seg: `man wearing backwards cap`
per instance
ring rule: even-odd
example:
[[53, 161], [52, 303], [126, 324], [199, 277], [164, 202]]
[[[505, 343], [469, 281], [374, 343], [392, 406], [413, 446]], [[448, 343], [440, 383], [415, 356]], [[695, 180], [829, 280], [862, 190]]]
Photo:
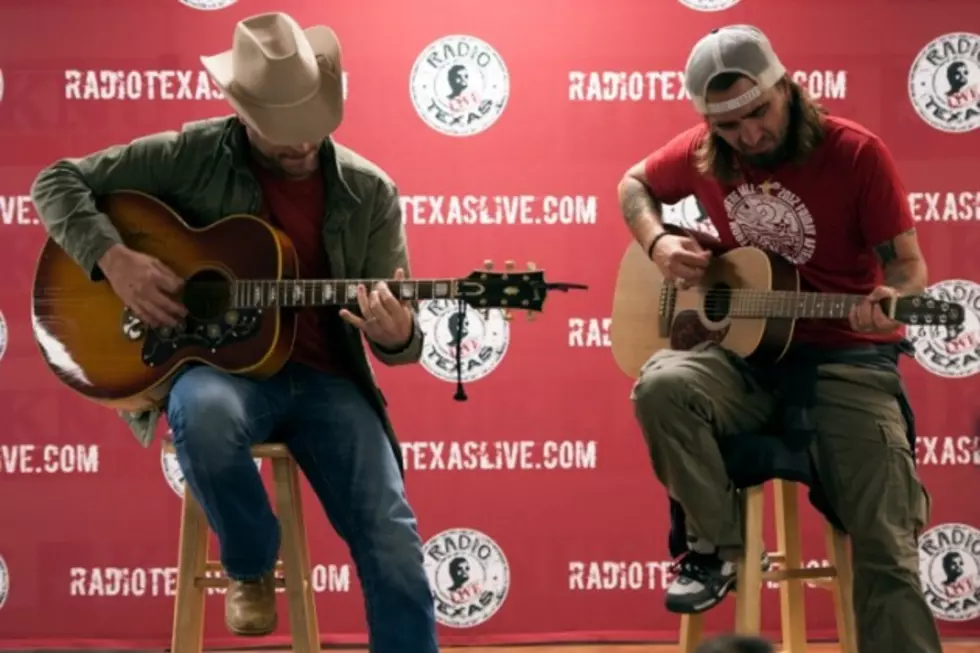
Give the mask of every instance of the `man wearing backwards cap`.
[[715, 30], [695, 44], [686, 66], [686, 87], [702, 120], [629, 169], [619, 186], [621, 206], [631, 234], [668, 279], [685, 286], [698, 282], [712, 254], [694, 238], [663, 225], [661, 207], [694, 195], [719, 232], [718, 250], [755, 245], [795, 263], [806, 290], [864, 294], [868, 299], [844, 320], [798, 321], [791, 350], [777, 368], [753, 366], [717, 345], [703, 345], [689, 351], [661, 351], [646, 363], [632, 392], [636, 416], [646, 439], [655, 473], [685, 518], [689, 541], [677, 564], [677, 578], [666, 594], [667, 609], [683, 613], [701, 612], [717, 604], [733, 585], [743, 534], [738, 499], [720, 449], [738, 446], [738, 435], [764, 431], [780, 418], [777, 428], [815, 471], [810, 497], [851, 539], [855, 573], [854, 596], [860, 652], [941, 653], [939, 637], [920, 585], [916, 538], [928, 520], [930, 499], [914, 470], [912, 419], [897, 370], [898, 353], [909, 351], [898, 324], [886, 318], [875, 299], [924, 290], [928, 276], [901, 181], [889, 151], [878, 137], [855, 122], [826, 114], [790, 79], [766, 37], [752, 26], [738, 25]]
[[[203, 227], [231, 214], [261, 215], [285, 231], [295, 246], [302, 278], [396, 278], [409, 276], [407, 247], [396, 186], [380, 168], [332, 140], [344, 110], [341, 49], [335, 32], [327, 26], [300, 27], [289, 15], [277, 12], [253, 16], [236, 24], [231, 49], [201, 60], [238, 115], [186, 124], [181, 131], [152, 134], [81, 158], [60, 160], [40, 173], [31, 192], [47, 233], [94, 279], [104, 279], [139, 317], [152, 326], [177, 326], [188, 312], [177, 299], [183, 281], [159, 261], [126, 247], [107, 216], [99, 211], [95, 197], [114, 190], [135, 189], [165, 200], [194, 227]], [[422, 546], [415, 517], [405, 495], [400, 450], [364, 350], [388, 366], [417, 363], [423, 347], [414, 304], [396, 296], [384, 285], [357, 289], [360, 315], [316, 309], [299, 310], [295, 345], [289, 363], [273, 378], [256, 380], [233, 376], [205, 365], [187, 366], [174, 380], [165, 410], [189, 493], [200, 503], [220, 543], [220, 558], [230, 583], [226, 596], [226, 625], [234, 634], [257, 636], [272, 633], [278, 625], [274, 572], [281, 539], [279, 525], [248, 447], [275, 438], [286, 442], [337, 531], [348, 546], [364, 591], [370, 647], [378, 653], [437, 653], [433, 600], [422, 562]], [[144, 446], [152, 440], [159, 413], [123, 414]]]

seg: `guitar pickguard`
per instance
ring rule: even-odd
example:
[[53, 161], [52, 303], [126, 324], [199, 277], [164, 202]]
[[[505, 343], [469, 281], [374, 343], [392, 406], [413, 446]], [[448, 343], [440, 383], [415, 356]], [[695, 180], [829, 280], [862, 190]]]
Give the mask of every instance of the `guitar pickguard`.
[[165, 327], [154, 329], [150, 328], [127, 309], [124, 313], [122, 328], [124, 336], [130, 340], [144, 340], [141, 357], [144, 364], [154, 367], [164, 364], [177, 352], [187, 347], [204, 348], [209, 349], [212, 353], [221, 348], [244, 341], [254, 336], [261, 328], [261, 310], [228, 310], [217, 320], [200, 320], [188, 315], [185, 322], [173, 328]]
[[703, 342], [709, 341], [720, 342], [725, 339], [729, 331], [729, 325], [722, 326], [716, 329], [710, 329], [704, 325], [697, 311], [693, 310], [684, 310], [675, 314], [671, 326], [670, 341], [672, 350], [688, 350]]

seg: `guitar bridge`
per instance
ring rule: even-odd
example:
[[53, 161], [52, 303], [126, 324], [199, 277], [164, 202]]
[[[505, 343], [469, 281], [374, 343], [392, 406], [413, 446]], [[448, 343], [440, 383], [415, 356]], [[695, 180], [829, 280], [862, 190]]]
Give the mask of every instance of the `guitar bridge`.
[[213, 354], [219, 349], [248, 340], [257, 334], [261, 326], [261, 309], [250, 310], [228, 310], [217, 319], [197, 320], [191, 317], [175, 328], [166, 327], [147, 331], [142, 351], [142, 360], [147, 366], [154, 367], [164, 364], [179, 351], [186, 349], [197, 350], [204, 349]]

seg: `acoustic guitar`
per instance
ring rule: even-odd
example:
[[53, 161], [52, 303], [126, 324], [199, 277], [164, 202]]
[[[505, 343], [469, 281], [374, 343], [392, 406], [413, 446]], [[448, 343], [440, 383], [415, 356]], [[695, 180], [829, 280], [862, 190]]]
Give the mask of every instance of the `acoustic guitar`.
[[[295, 309], [304, 307], [357, 306], [356, 294], [358, 283], [371, 289], [380, 279], [298, 279], [298, 260], [289, 236], [260, 218], [248, 215], [232, 215], [202, 229], [192, 228], [166, 204], [149, 195], [130, 190], [111, 193], [100, 199], [100, 206], [130, 248], [156, 257], [185, 281], [180, 298], [189, 315], [177, 328], [149, 328], [124, 305], [106, 280], [94, 281], [50, 238], [42, 247], [34, 279], [32, 302], [33, 334], [48, 367], [60, 381], [89, 400], [117, 409], [138, 411], [160, 404], [168, 394], [172, 374], [186, 362], [202, 362], [230, 373], [261, 378], [274, 374], [289, 359], [296, 333]], [[505, 271], [493, 272], [492, 262], [462, 278], [385, 280], [396, 297], [405, 300], [459, 300], [477, 310], [503, 309], [509, 319], [511, 309], [526, 311], [529, 319], [542, 310], [549, 291], [587, 287], [578, 284], [546, 283], [543, 272], [530, 263], [527, 271], [516, 271], [509, 260]]]
[[[687, 350], [702, 342], [713, 341], [747, 360], [772, 363], [782, 358], [790, 346], [796, 319], [846, 319], [851, 309], [864, 299], [863, 295], [825, 293], [802, 291], [798, 271], [783, 258], [754, 247], [743, 247], [715, 255], [699, 284], [686, 290], [666, 281], [655, 263], [650, 260], [637, 242], [628, 245], [620, 264], [615, 286], [610, 331], [612, 353], [619, 368], [630, 378], [637, 378], [644, 363], [656, 352], [664, 349]], [[924, 295], [882, 300], [884, 314], [903, 324], [957, 327], [963, 324], [965, 315], [963, 306]]]

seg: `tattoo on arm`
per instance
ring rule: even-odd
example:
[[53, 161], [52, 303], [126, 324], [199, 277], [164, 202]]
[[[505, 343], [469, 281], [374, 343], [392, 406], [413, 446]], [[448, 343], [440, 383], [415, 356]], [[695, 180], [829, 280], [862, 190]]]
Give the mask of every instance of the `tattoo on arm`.
[[[875, 252], [882, 266], [887, 266], [893, 263], [898, 259], [898, 254], [895, 239], [891, 239], [875, 247]], [[915, 233], [915, 227], [904, 232], [900, 235], [909, 235]]]
[[624, 218], [628, 225], [633, 226], [641, 216], [659, 213], [659, 202], [652, 197], [642, 183], [638, 181], [628, 181], [624, 187], [621, 196], [621, 206]]
[[905, 293], [923, 293], [927, 275], [923, 261], [906, 253], [900, 253], [896, 241], [901, 237], [915, 234], [915, 227], [907, 230], [895, 238], [876, 246], [874, 250], [884, 272], [884, 284]]

